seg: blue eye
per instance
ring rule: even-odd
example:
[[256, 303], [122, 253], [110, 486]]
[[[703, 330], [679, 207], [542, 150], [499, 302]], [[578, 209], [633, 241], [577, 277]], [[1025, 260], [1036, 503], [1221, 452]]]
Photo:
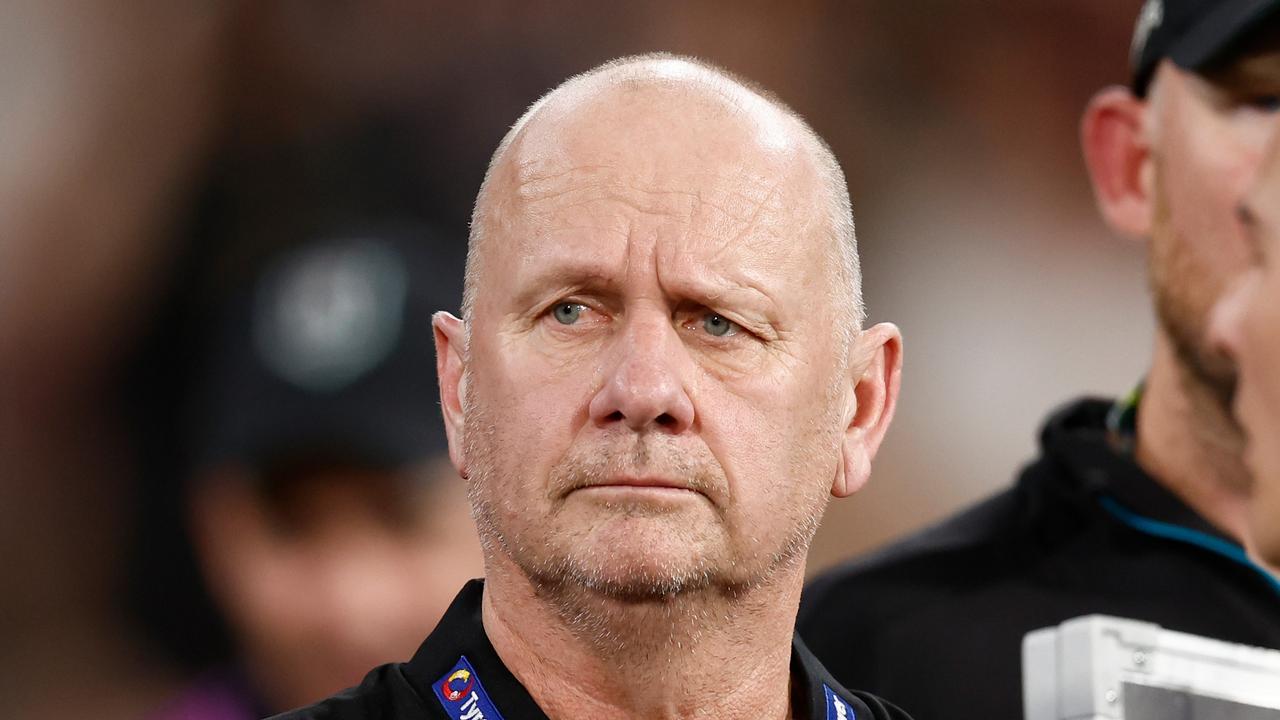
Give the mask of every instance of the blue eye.
[[583, 310], [586, 309], [584, 305], [577, 303], [563, 302], [554, 306], [553, 311], [553, 315], [558, 322], [564, 325], [572, 325], [577, 322]]
[[712, 336], [720, 337], [734, 334], [737, 330], [737, 325], [731, 321], [717, 314], [707, 314], [703, 320], [703, 327]]

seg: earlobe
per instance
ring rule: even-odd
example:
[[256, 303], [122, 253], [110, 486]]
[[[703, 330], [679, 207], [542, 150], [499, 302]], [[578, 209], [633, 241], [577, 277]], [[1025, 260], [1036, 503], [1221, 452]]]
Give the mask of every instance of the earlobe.
[[840, 464], [831, 491], [832, 496], [836, 498], [844, 498], [861, 489], [866, 483], [870, 475], [870, 459], [863, 449], [863, 443], [853, 435], [858, 430], [851, 428], [846, 434], [841, 450]]
[[447, 312], [442, 311], [434, 314], [432, 320], [436, 349], [436, 366], [441, 405], [451, 461], [459, 474], [465, 478], [468, 474], [462, 445], [465, 416], [463, 399], [466, 392], [464, 353], [466, 338], [466, 327], [464, 321]]
[[1081, 122], [1081, 139], [1083, 151], [1099, 210], [1111, 227], [1118, 232], [1134, 238], [1145, 238], [1149, 233], [1153, 217], [1153, 169], [1146, 124], [1147, 103], [1122, 87], [1110, 87], [1097, 93], [1089, 103]]
[[836, 497], [844, 497], [857, 491], [867, 482], [871, 469], [871, 463], [892, 421], [900, 388], [902, 361], [902, 337], [897, 327], [888, 323], [881, 323], [863, 331], [857, 341], [856, 356], [864, 359], [853, 368], [858, 373], [853, 390], [853, 405], [847, 414], [839, 467], [832, 486], [832, 494]]

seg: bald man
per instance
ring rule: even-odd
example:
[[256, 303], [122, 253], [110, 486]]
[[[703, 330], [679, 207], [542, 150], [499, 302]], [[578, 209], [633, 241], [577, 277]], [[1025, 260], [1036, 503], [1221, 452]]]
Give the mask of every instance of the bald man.
[[869, 694], [847, 691], [793, 637], [807, 549], [829, 497], [849, 495], [863, 484], [896, 405], [901, 359], [901, 337], [891, 324], [863, 329], [859, 272], [847, 189], [832, 153], [796, 114], [758, 89], [697, 61], [660, 55], [621, 59], [571, 79], [534, 104], [499, 144], [476, 202], [461, 319], [439, 312], [434, 319], [442, 403], [453, 464], [465, 480], [484, 549], [486, 580], [469, 583], [411, 661], [375, 669], [358, 687], [287, 718], [702, 718], [768, 720], [791, 718], [905, 718], [901, 711]]

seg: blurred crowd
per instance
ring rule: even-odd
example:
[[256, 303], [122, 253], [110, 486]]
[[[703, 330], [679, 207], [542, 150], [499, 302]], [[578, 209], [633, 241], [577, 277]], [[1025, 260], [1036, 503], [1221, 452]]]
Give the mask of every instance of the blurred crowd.
[[458, 309], [469, 212], [489, 155], [511, 120], [549, 86], [613, 56], [658, 49], [703, 57], [771, 88], [830, 142], [846, 173], [855, 206], [871, 316], [898, 321], [908, 336], [908, 386], [897, 425], [863, 499], [829, 515], [810, 562], [813, 571], [938, 517], [999, 484], [1030, 449], [1042, 409], [1083, 389], [1118, 393], [1141, 376], [1151, 333], [1139, 251], [1108, 238], [1092, 207], [1076, 143], [1079, 112], [1096, 87], [1123, 80], [1136, 0], [691, 2], [310, 2], [15, 0], [0, 8], [0, 515], [0, 694], [9, 717], [251, 717], [300, 705], [357, 681], [370, 666], [409, 655], [466, 578], [480, 575], [480, 554], [460, 484], [444, 456], [429, 312]]

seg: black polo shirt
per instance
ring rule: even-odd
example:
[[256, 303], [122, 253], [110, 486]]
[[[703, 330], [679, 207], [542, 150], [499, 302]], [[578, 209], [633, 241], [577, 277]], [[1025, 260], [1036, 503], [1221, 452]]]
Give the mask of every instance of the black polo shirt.
[[[481, 613], [482, 580], [468, 582], [435, 629], [408, 663], [388, 664], [372, 670], [360, 685], [312, 706], [278, 716], [278, 720], [388, 720], [418, 718], [461, 720], [539, 720], [547, 717], [498, 656], [484, 632]], [[797, 698], [797, 720], [910, 720], [900, 709], [866, 693], [847, 691], [835, 681], [797, 638], [793, 643], [792, 666], [793, 698]]]
[[839, 680], [897, 700], [916, 717], [984, 720], [1022, 717], [1021, 642], [1026, 632], [1097, 612], [1156, 623], [1165, 628], [1249, 645], [1280, 648], [1280, 583], [1245, 558], [1242, 550], [1142, 470], [1106, 423], [1116, 404], [1102, 400], [1083, 400], [1065, 407], [1051, 418], [1041, 434], [1041, 456], [1024, 469], [1015, 486], [940, 524], [824, 575], [809, 585], [802, 599], [798, 628], [816, 655]]

